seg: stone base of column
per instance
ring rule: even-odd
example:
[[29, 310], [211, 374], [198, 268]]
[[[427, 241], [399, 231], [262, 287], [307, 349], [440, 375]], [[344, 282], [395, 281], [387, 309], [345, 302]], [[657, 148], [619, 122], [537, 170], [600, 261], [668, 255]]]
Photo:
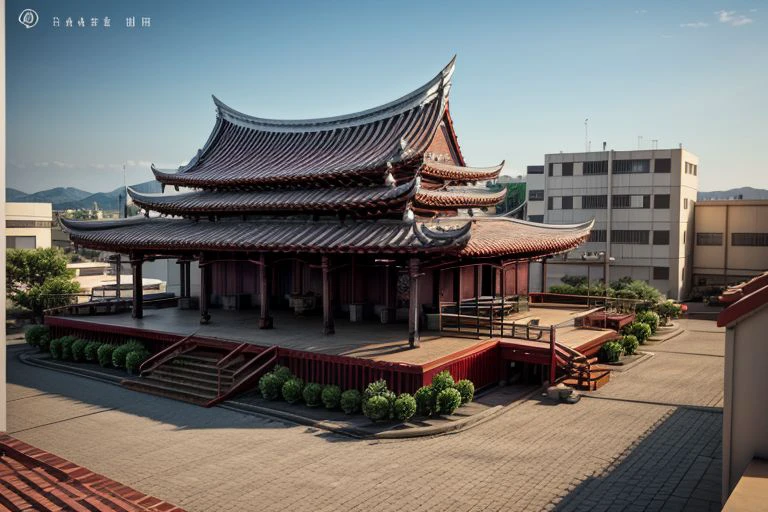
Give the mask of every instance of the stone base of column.
[[380, 320], [382, 324], [395, 323], [396, 319], [396, 308], [383, 308], [380, 312]]
[[205, 325], [209, 324], [211, 319], [211, 315], [207, 313], [203, 313], [205, 314], [201, 314], [200, 323], [201, 325]]
[[259, 328], [262, 329], [272, 329], [273, 327], [273, 318], [270, 316], [266, 317], [260, 317], [259, 324]]

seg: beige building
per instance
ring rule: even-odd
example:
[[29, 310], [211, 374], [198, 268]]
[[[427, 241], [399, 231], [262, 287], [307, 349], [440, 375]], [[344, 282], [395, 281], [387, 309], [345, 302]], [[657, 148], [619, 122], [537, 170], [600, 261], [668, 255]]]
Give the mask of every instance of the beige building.
[[6, 247], [30, 249], [51, 247], [52, 209], [52, 203], [6, 203]]
[[693, 268], [693, 284], [695, 288], [718, 286], [737, 283], [750, 278], [768, 269], [768, 200], [714, 200], [696, 203], [694, 227], [695, 225]]

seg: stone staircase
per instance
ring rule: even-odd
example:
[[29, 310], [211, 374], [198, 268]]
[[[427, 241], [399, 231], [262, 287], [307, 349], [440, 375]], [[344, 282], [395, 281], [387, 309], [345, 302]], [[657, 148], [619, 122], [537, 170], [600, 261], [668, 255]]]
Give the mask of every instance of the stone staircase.
[[230, 389], [233, 384], [233, 374], [246, 362], [242, 355], [230, 360], [226, 368], [220, 370], [216, 365], [224, 355], [202, 350], [196, 350], [175, 357], [145, 375], [141, 379], [125, 380], [122, 384], [127, 388], [148, 393], [189, 402], [199, 405], [205, 405]]
[[597, 364], [597, 357], [588, 358], [586, 362], [574, 362], [566, 369], [567, 375], [561, 382], [566, 385], [579, 390], [589, 391], [593, 391], [598, 389], [609, 382], [611, 370], [604, 366]]

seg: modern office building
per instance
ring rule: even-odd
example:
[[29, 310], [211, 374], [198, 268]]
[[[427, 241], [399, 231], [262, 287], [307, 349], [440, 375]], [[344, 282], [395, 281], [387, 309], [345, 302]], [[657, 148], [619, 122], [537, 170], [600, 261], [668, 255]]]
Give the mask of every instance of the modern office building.
[[768, 270], [768, 200], [711, 200], [698, 202], [695, 209], [695, 227], [693, 267], [693, 288], [701, 290], [712, 287], [738, 283], [749, 279]]
[[52, 203], [16, 203], [8, 202], [6, 206], [6, 247], [10, 249], [15, 248], [24, 249], [47, 248], [51, 247], [52, 209]]
[[544, 194], [545, 182], [543, 165], [531, 165], [527, 167], [526, 183], [527, 193], [527, 220], [534, 222], [544, 222], [545, 212]]
[[683, 298], [690, 287], [691, 265], [687, 264], [691, 257], [693, 248], [693, 210], [698, 188], [698, 157], [682, 148], [645, 150], [547, 154], [541, 175], [529, 172], [528, 194], [529, 208], [528, 219], [553, 224], [577, 224], [594, 218], [596, 222], [589, 241], [575, 251], [549, 261], [546, 276], [547, 287], [560, 282], [564, 275], [589, 275], [594, 280], [603, 279], [607, 273], [609, 282], [622, 277], [645, 280], [671, 298]]

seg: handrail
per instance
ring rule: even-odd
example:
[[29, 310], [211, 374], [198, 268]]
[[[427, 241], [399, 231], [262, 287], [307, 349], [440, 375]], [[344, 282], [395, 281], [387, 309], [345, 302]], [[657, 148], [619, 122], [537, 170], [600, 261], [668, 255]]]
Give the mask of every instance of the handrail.
[[[219, 390], [216, 397], [205, 404], [204, 407], [210, 407], [219, 403], [238, 393], [251, 383], [254, 379], [258, 377], [271, 365], [277, 361], [277, 353], [278, 347], [273, 345], [258, 354], [252, 359], [233, 374], [233, 384], [226, 392], [222, 393]], [[238, 381], [237, 379], [239, 375], [245, 375]], [[247, 369], [250, 373], [243, 374]], [[252, 368], [258, 364], [260, 365], [256, 368]]]
[[146, 372], [151, 372], [169, 360], [193, 349], [197, 347], [197, 342], [187, 343], [192, 337], [196, 335], [199, 329], [198, 330], [174, 343], [151, 357], [142, 363], [139, 369], [140, 376]]
[[216, 363], [217, 368], [221, 369], [225, 368], [231, 364], [231, 360], [237, 355], [241, 353], [248, 345], [248, 343], [242, 343], [235, 348], [226, 355]]

